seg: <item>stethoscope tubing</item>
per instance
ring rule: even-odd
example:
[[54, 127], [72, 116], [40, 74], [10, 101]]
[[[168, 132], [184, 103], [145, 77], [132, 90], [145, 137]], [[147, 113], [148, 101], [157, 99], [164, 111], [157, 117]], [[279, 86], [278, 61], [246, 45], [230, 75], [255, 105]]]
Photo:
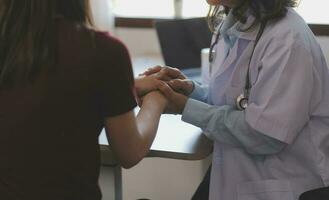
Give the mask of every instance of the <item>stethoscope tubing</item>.
[[[252, 85], [250, 81], [250, 71], [251, 61], [255, 51], [257, 45], [261, 37], [264, 32], [267, 22], [268, 21], [263, 21], [265, 22], [261, 22], [259, 31], [258, 31], [251, 55], [249, 59], [247, 70], [245, 85], [243, 93], [238, 96], [236, 100], [236, 105], [239, 111], [240, 110], [244, 110], [247, 108], [251, 89], [252, 89]], [[218, 30], [215, 34], [215, 41], [211, 44], [209, 52], [209, 72], [210, 76], [212, 72], [212, 65], [215, 59], [215, 54], [214, 49], [218, 43], [220, 39], [220, 30], [223, 24], [223, 21], [219, 26]]]

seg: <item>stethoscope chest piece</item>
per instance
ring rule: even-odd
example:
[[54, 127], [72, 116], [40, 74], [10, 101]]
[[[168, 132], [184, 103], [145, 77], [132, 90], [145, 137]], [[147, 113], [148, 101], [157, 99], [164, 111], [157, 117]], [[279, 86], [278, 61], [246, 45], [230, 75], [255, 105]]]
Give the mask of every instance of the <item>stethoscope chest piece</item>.
[[248, 106], [248, 96], [247, 98], [244, 94], [240, 94], [237, 98], [236, 101], [236, 105], [237, 109], [243, 111], [241, 110], [245, 110]]

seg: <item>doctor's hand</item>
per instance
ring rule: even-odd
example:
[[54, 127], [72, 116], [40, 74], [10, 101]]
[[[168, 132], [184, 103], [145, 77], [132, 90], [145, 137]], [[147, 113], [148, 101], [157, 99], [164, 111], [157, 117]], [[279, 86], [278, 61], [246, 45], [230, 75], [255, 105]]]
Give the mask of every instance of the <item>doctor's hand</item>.
[[146, 76], [155, 75], [158, 79], [164, 81], [168, 81], [174, 79], [179, 79], [183, 80], [188, 78], [179, 70], [179, 69], [167, 66], [161, 67], [163, 66], [157, 66], [149, 68], [146, 71], [139, 75]]
[[170, 87], [175, 91], [180, 93], [186, 96], [189, 96], [192, 92], [194, 89], [194, 85], [193, 81], [192, 81], [188, 79], [180, 80], [182, 79], [174, 79], [167, 82]]
[[163, 82], [162, 83], [158, 85], [158, 90], [160, 90], [163, 95], [167, 98], [168, 102], [167, 108], [166, 108], [164, 113], [175, 114], [182, 114], [182, 113], [184, 110], [188, 97], [182, 94], [175, 92], [167, 83]]
[[193, 81], [189, 80], [181, 71], [175, 68], [169, 67], [168, 66], [164, 67], [158, 66], [154, 66], [156, 67], [150, 68], [141, 75], [150, 76], [156, 76], [159, 80], [166, 81], [175, 91], [185, 95], [188, 96], [191, 94], [194, 89], [194, 86]]

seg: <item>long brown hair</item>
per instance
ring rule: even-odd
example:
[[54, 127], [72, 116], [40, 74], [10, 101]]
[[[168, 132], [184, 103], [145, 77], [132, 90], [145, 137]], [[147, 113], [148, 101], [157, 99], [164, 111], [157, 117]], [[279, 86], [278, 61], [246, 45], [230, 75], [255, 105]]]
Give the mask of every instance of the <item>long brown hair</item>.
[[[294, 7], [298, 5], [299, 0], [236, 0], [236, 5], [232, 8], [232, 12], [236, 19], [244, 24], [246, 21], [246, 10], [250, 11], [255, 18], [255, 20], [252, 26], [257, 24], [262, 23], [273, 20], [278, 19], [285, 16], [287, 11], [287, 7]], [[224, 17], [231, 9], [223, 6], [211, 6], [209, 10], [208, 17], [208, 22], [210, 29], [214, 32], [220, 22]]]
[[89, 0], [0, 0], [0, 88], [28, 81], [32, 81], [43, 68], [54, 64], [55, 60], [56, 44], [55, 45], [56, 37], [55, 31], [56, 16], [61, 16], [68, 20], [84, 25], [92, 22], [90, 13]]

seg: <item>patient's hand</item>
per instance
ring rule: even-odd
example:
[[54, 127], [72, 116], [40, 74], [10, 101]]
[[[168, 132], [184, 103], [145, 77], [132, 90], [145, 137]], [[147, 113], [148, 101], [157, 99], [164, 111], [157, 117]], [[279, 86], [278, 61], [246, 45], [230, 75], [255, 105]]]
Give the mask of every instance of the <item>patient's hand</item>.
[[152, 91], [157, 90], [158, 85], [160, 81], [153, 75], [149, 75], [151, 76], [139, 76], [139, 77], [135, 79], [135, 86], [136, 92], [138, 97], [141, 97]]

